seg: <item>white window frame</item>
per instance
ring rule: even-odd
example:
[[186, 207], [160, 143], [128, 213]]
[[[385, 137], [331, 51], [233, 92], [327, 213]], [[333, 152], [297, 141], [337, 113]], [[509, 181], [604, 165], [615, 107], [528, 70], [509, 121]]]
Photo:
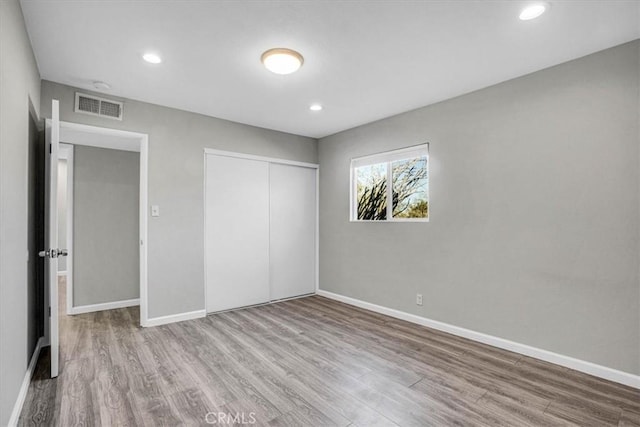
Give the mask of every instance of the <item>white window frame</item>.
[[[430, 179], [429, 168], [429, 143], [424, 143], [419, 145], [388, 151], [351, 159], [350, 170], [350, 222], [365, 222], [378, 223], [401, 222], [429, 222], [430, 213], [427, 218], [394, 218], [392, 214], [393, 208], [392, 203], [388, 202], [392, 200], [392, 172], [391, 163], [400, 160], [405, 160], [420, 157], [427, 157], [427, 187], [426, 191], [428, 203], [429, 201], [429, 183]], [[361, 220], [357, 218], [358, 207], [357, 206], [357, 181], [355, 173], [356, 168], [380, 163], [387, 163], [387, 219], [383, 220]]]

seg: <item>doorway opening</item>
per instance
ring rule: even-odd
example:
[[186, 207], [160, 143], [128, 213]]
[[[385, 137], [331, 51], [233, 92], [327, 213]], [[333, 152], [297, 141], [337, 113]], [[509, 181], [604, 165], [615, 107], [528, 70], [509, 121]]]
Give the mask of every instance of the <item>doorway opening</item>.
[[82, 145], [72, 145], [61, 142], [58, 163], [58, 238], [59, 246], [67, 249], [68, 256], [58, 258], [58, 277], [67, 292], [59, 297], [62, 314], [73, 315], [139, 305], [139, 245], [139, 152]]
[[[59, 149], [51, 161], [55, 161], [56, 167], [49, 171], [49, 179], [57, 181], [52, 189], [57, 201], [55, 209], [58, 253], [68, 253], [66, 258], [59, 257], [53, 264], [57, 280], [48, 287], [51, 314], [46, 338], [65, 335], [57, 329], [76, 315], [139, 305], [139, 325], [147, 325], [147, 206], [148, 136], [144, 134], [65, 122], [59, 122]], [[57, 365], [54, 371], [52, 362], [52, 376], [57, 376]], [[52, 345], [52, 353], [59, 348]]]
[[[58, 177], [58, 217], [59, 243], [67, 248], [69, 255], [59, 260], [58, 275], [66, 278], [68, 290], [66, 297], [66, 313], [71, 315], [117, 308], [140, 305], [140, 324], [144, 325], [146, 318], [146, 247], [147, 223], [146, 209], [147, 201], [147, 152], [148, 136], [144, 134], [65, 122], [60, 122], [60, 143]], [[129, 285], [118, 289], [101, 290], [99, 282], [95, 289], [80, 289], [81, 282], [74, 288], [74, 276], [87, 275], [99, 269], [99, 265], [113, 257], [116, 250], [120, 250], [120, 264], [110, 267], [111, 281], [124, 262], [128, 263], [122, 276], [131, 276], [133, 263], [136, 268], [136, 295], [132, 295]], [[131, 250], [131, 241], [135, 241], [135, 250]], [[137, 257], [137, 263], [125, 259]], [[86, 262], [93, 265], [83, 266], [77, 264]], [[137, 221], [131, 218], [134, 211]], [[106, 223], [100, 225], [101, 218]], [[77, 282], [83, 277], [75, 277]], [[136, 200], [132, 204], [132, 195]]]

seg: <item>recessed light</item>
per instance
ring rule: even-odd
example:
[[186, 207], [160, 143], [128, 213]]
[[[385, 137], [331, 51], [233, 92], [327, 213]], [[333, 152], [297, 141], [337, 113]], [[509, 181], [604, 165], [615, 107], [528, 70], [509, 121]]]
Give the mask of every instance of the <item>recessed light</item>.
[[261, 61], [268, 70], [274, 73], [283, 75], [290, 74], [298, 70], [303, 64], [304, 60], [301, 54], [293, 50], [286, 48], [275, 48], [265, 51], [261, 56]]
[[522, 10], [519, 16], [519, 20], [531, 20], [536, 18], [542, 15], [548, 8], [548, 4], [544, 3], [536, 3], [528, 6]]
[[160, 56], [154, 53], [146, 53], [143, 55], [143, 59], [147, 62], [153, 64], [158, 64], [162, 62], [162, 60]]
[[92, 84], [95, 89], [100, 90], [110, 90], [111, 88], [111, 87], [108, 83], [101, 81], [93, 81]]
[[314, 103], [316, 104], [311, 104], [309, 108], [312, 111], [321, 111], [323, 108], [324, 107], [320, 104]]

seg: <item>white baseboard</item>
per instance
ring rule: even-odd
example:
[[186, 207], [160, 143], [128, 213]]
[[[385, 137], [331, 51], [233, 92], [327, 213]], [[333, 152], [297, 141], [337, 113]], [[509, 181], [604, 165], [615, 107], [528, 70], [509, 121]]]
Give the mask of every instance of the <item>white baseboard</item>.
[[131, 299], [129, 300], [125, 300], [113, 302], [88, 305], [72, 307], [68, 310], [69, 314], [74, 315], [100, 311], [107, 310], [136, 306], [140, 305], [140, 299]]
[[171, 315], [152, 318], [146, 320], [142, 322], [142, 327], [149, 327], [158, 326], [166, 324], [201, 318], [206, 317], [206, 310], [199, 310], [195, 311]]
[[640, 376], [607, 367], [560, 354], [519, 343], [430, 319], [393, 309], [326, 291], [318, 290], [317, 295], [321, 296], [409, 322], [417, 324], [496, 347], [559, 365], [605, 379], [632, 387], [640, 389]]
[[40, 337], [36, 345], [26, 372], [16, 401], [7, 426], [13, 427], [17, 425], [28, 391], [31, 379], [35, 370], [41, 349], [44, 347], [44, 337]]

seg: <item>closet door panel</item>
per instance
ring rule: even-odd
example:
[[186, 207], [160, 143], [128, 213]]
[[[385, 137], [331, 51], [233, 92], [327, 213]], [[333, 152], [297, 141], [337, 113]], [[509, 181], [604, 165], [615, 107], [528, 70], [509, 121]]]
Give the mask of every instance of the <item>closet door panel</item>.
[[213, 155], [208, 154], [206, 162], [205, 218], [206, 224], [205, 238], [206, 252], [206, 304], [208, 312], [213, 312], [268, 302], [270, 298], [269, 287], [269, 164], [265, 162]]
[[317, 220], [316, 193], [316, 169], [271, 163], [270, 168], [270, 267], [271, 301], [315, 292], [316, 270], [316, 224]]

